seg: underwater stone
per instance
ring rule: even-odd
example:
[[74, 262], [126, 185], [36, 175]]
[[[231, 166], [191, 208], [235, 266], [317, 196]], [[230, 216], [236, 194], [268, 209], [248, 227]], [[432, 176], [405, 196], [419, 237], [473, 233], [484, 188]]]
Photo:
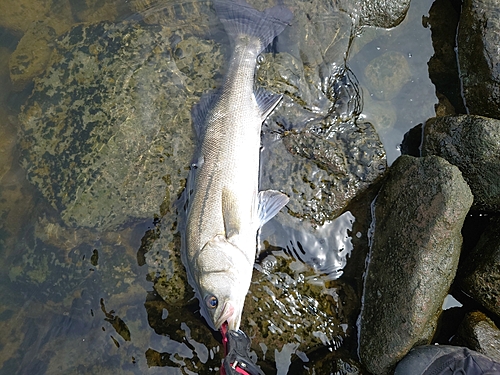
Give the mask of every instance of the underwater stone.
[[[200, 40], [163, 27], [128, 23], [113, 24], [104, 22], [89, 26], [79, 25], [59, 38], [50, 63], [44, 75], [36, 80], [33, 92], [19, 115], [20, 124], [19, 143], [21, 151], [20, 161], [30, 181], [59, 212], [67, 225], [113, 229], [133, 220], [151, 218], [165, 214], [159, 211], [163, 201], [168, 210], [183, 189], [193, 148], [190, 110], [201, 94], [213, 86], [213, 76], [222, 62], [218, 46], [212, 41]], [[191, 53], [180, 58], [172, 56], [172, 47], [168, 39], [176, 34], [180, 45], [190, 45]]]
[[365, 68], [364, 73], [371, 93], [380, 100], [388, 101], [394, 98], [400, 91], [405, 84], [411, 80], [411, 73], [410, 68], [405, 56], [403, 54], [393, 51], [389, 51], [375, 58]]
[[44, 72], [49, 60], [52, 50], [49, 44], [56, 36], [54, 29], [41, 21], [33, 23], [27, 30], [19, 42], [16, 49], [12, 54], [9, 61], [10, 74], [13, 90], [20, 91], [24, 89], [27, 84], [31, 82], [34, 77]]
[[360, 195], [377, 182], [386, 173], [387, 163], [384, 148], [373, 126], [368, 123], [338, 123], [325, 121], [325, 130], [315, 129], [311, 127], [299, 132], [292, 131], [284, 134], [281, 142], [270, 143], [264, 150], [266, 163], [262, 165], [261, 176], [261, 189], [279, 189], [290, 197], [288, 211], [292, 216], [309, 220], [316, 225], [322, 225], [326, 221], [335, 219], [342, 213], [353, 198]]
[[358, 0], [354, 1], [348, 0], [341, 0], [339, 5], [341, 9], [351, 13], [352, 17], [358, 21], [360, 26], [373, 26], [385, 28], [391, 28], [397, 26], [405, 17], [410, 5], [410, 0], [395, 0], [391, 1], [383, 0]]
[[57, 1], [47, 0], [21, 0], [17, 1], [0, 1], [0, 27], [4, 28], [11, 31], [16, 35], [21, 35], [29, 29], [34, 22], [41, 21], [47, 22], [47, 27], [52, 27], [56, 30], [58, 34], [68, 30], [71, 24], [72, 20], [70, 1], [66, 0]]

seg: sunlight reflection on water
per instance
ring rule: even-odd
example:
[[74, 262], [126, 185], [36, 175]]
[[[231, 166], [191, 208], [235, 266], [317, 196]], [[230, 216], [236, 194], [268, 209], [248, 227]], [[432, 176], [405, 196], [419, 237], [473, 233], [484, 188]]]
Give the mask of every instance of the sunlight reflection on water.
[[293, 218], [288, 220], [293, 226], [284, 226], [276, 220], [271, 220], [262, 230], [260, 235], [261, 245], [263, 241], [267, 241], [273, 246], [283, 249], [287, 254], [311, 267], [319, 273], [325, 275], [325, 280], [334, 280], [341, 276], [345, 266], [353, 248], [351, 241], [350, 231], [352, 230], [352, 225], [355, 219], [351, 212], [347, 211], [336, 219], [316, 228], [307, 223], [302, 220]]

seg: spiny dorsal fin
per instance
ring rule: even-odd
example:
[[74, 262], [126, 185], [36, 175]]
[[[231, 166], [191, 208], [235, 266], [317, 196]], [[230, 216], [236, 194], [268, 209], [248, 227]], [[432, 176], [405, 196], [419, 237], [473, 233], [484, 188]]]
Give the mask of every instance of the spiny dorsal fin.
[[210, 110], [213, 108], [215, 101], [220, 94], [220, 90], [218, 89], [203, 94], [197, 104], [192, 107], [191, 113], [193, 125], [198, 143], [203, 139], [206, 130], [207, 122], [206, 120]]

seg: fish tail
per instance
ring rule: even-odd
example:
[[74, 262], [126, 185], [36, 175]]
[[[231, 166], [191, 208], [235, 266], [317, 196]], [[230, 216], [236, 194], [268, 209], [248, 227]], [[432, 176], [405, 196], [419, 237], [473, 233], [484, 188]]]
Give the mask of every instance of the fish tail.
[[280, 34], [290, 22], [293, 17], [292, 13], [285, 5], [278, 5], [261, 12], [255, 9], [244, 0], [214, 0], [214, 7], [220, 20], [222, 23], [232, 43], [235, 43], [240, 36], [245, 35], [249, 35], [258, 38], [261, 44], [261, 47], [258, 53], [262, 52], [273, 40], [276, 36]]

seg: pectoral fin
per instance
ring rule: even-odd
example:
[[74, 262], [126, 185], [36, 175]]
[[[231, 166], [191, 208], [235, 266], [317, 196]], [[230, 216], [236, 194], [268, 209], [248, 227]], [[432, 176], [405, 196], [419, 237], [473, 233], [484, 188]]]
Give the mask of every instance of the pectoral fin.
[[264, 121], [273, 110], [278, 104], [282, 98], [282, 95], [276, 94], [269, 92], [262, 88], [259, 88], [255, 91], [254, 95], [259, 108], [262, 121]]
[[237, 213], [237, 203], [236, 198], [234, 194], [231, 190], [227, 189], [223, 189], [222, 194], [222, 209], [225, 231], [225, 235], [227, 239], [229, 239], [234, 236], [236, 236], [240, 233], [241, 225], [240, 218]]
[[282, 193], [278, 191], [274, 190], [267, 190], [259, 192], [258, 197], [258, 211], [259, 228], [261, 227], [278, 213], [289, 201], [289, 197]]

